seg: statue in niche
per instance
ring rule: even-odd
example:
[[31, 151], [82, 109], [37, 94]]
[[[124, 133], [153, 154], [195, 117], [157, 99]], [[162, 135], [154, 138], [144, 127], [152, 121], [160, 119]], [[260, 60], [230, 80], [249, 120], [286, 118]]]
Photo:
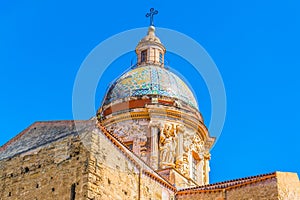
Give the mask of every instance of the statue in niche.
[[174, 162], [175, 157], [176, 141], [176, 137], [175, 128], [170, 124], [165, 124], [160, 136], [160, 160], [162, 165], [168, 165], [172, 166]]

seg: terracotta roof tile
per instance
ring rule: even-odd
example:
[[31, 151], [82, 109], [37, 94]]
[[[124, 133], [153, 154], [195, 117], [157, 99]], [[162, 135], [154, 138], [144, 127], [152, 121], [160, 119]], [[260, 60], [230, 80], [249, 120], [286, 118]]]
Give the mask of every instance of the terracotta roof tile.
[[179, 190], [177, 194], [180, 195], [192, 193], [207, 192], [209, 192], [221, 190], [226, 190], [234, 188], [239, 187], [250, 184], [263, 181], [267, 179], [275, 178], [276, 176], [276, 172], [272, 172], [272, 173], [263, 174], [259, 175], [246, 177], [232, 180], [210, 184], [202, 186], [198, 186], [196, 187], [183, 189]]

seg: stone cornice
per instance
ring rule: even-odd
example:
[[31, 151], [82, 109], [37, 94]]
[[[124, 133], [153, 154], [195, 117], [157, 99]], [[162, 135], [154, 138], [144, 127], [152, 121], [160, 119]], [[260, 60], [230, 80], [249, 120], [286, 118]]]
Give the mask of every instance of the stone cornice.
[[160, 121], [163, 119], [167, 121], [178, 123], [178, 121], [182, 122], [185, 125], [190, 128], [194, 129], [197, 133], [205, 142], [207, 146], [211, 147], [216, 138], [210, 137], [207, 128], [203, 123], [188, 113], [178, 111], [169, 109], [159, 108], [153, 108], [149, 109], [145, 108], [141, 108], [143, 109], [138, 109], [138, 111], [126, 112], [109, 116], [107, 116], [107, 119], [102, 120], [101, 123], [106, 126], [116, 123], [129, 120], [145, 119], [150, 120]]

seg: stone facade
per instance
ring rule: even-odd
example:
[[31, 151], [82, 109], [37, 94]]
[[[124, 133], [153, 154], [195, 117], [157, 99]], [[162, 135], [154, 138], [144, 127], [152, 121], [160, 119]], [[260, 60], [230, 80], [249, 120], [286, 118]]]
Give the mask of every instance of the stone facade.
[[[94, 145], [91, 149], [91, 154], [89, 168], [89, 183], [90, 185], [88, 195], [90, 199], [121, 199], [119, 200], [128, 199], [162, 199], [163, 196], [175, 196], [175, 188], [170, 184], [156, 174], [150, 167], [146, 165], [142, 159], [132, 153], [126, 146], [116, 139], [111, 137], [109, 133], [104, 134], [100, 131], [96, 129], [91, 135], [91, 139], [87, 139]], [[104, 128], [102, 132], [106, 132]]]
[[152, 118], [146, 119], [145, 118], [139, 119], [129, 119], [114, 123], [110, 123], [105, 125], [108, 130], [116, 137], [126, 144], [135, 154], [139, 156], [150, 166], [154, 169], [159, 170], [171, 167], [175, 169], [187, 178], [192, 178], [198, 185], [209, 184], [209, 172], [210, 170], [209, 165], [210, 155], [209, 150], [205, 145], [204, 138], [202, 138], [192, 129], [173, 119], [169, 119], [164, 122], [158, 119], [155, 119], [152, 115]]
[[[0, 200], [9, 199], [40, 200], [55, 199], [70, 200], [84, 199], [88, 200], [113, 199], [159, 199], [170, 200], [175, 199], [204, 200], [241, 200], [245, 199], [292, 200], [300, 199], [300, 184], [297, 174], [279, 172], [251, 177], [202, 186], [196, 186], [197, 184], [191, 180], [187, 179], [179, 172], [171, 168], [154, 171], [141, 157], [135, 154], [123, 143], [107, 131], [104, 127], [98, 125], [95, 120], [81, 121], [77, 127], [74, 122], [69, 121], [49, 122], [36, 123], [27, 129], [1, 149], [0, 172]], [[19, 144], [25, 141], [33, 141], [30, 148], [20, 148]], [[60, 131], [60, 137], [53, 140], [52, 134], [58, 133], [54, 131], [49, 133], [50, 128]], [[43, 139], [37, 143], [34, 139], [38, 133]], [[172, 185], [177, 182], [177, 189]], [[185, 184], [180, 186], [179, 182]]]
[[5, 159], [0, 161], [0, 199], [26, 199], [30, 200], [55, 199], [70, 199], [72, 195], [79, 199], [83, 199], [87, 197], [88, 179], [88, 165], [89, 152], [82, 146], [80, 138], [73, 135], [42, 147], [39, 147], [13, 157]]
[[[96, 126], [95, 121], [91, 122], [87, 121], [88, 126], [92, 126], [87, 129], [83, 129], [78, 133], [71, 130], [66, 130], [71, 134], [65, 134], [65, 137], [53, 142], [26, 151], [1, 160], [0, 163], [0, 181], [0, 199], [26, 199], [30, 200], [37, 199], [92, 199], [96, 200], [105, 199], [157, 199], [170, 198], [175, 196], [175, 188], [157, 174], [121, 143], [116, 139], [100, 131]], [[18, 141], [27, 138], [32, 138], [26, 132]], [[68, 126], [67, 123], [62, 122], [59, 126]], [[16, 142], [10, 144], [12, 149]], [[43, 136], [46, 132], [38, 132]], [[2, 156], [6, 153], [2, 151]]]

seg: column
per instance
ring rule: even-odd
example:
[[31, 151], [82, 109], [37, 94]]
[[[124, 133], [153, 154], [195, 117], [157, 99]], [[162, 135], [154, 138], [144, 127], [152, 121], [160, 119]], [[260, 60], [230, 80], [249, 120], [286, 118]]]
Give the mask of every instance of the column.
[[176, 160], [178, 160], [182, 159], [183, 153], [184, 153], [183, 146], [183, 136], [184, 132], [183, 128], [177, 128], [177, 140], [176, 155]]
[[205, 168], [204, 170], [205, 162], [204, 157], [202, 153], [199, 155], [200, 159], [198, 166], [198, 177], [199, 185], [205, 185], [205, 181], [204, 179], [206, 175], [205, 174]]
[[157, 168], [158, 170], [158, 160], [159, 156], [158, 143], [158, 136], [160, 124], [158, 123], [150, 122], [149, 127], [150, 127], [151, 135], [151, 146], [150, 163], [151, 167], [156, 170]]

